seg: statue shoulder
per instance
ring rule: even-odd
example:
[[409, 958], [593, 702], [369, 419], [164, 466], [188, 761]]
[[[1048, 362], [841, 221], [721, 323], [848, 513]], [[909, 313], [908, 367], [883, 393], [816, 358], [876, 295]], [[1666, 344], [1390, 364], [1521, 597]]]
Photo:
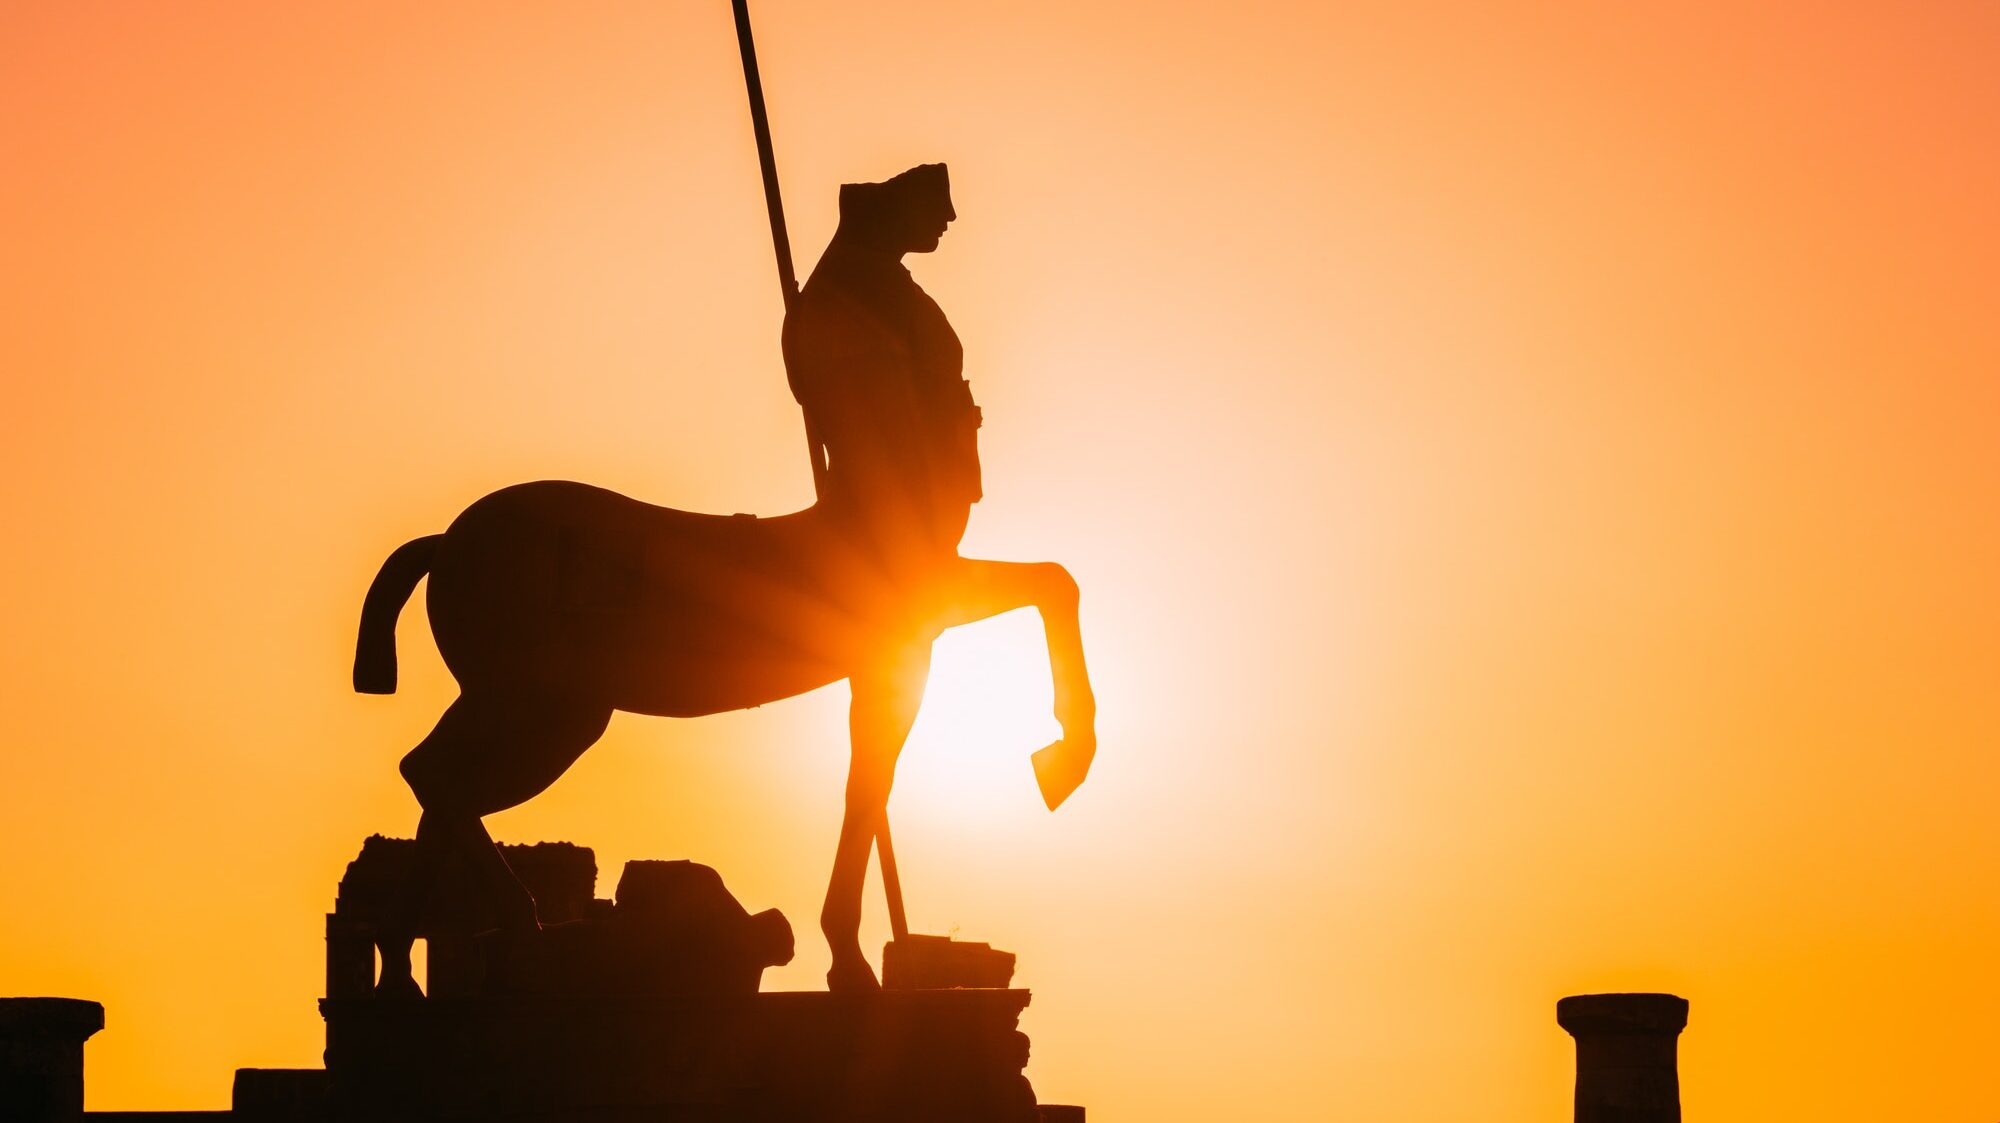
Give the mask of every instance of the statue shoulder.
[[788, 307], [781, 336], [787, 361], [821, 362], [837, 356], [872, 354], [900, 354], [908, 349], [905, 342], [879, 314], [858, 296], [837, 286], [809, 284]]

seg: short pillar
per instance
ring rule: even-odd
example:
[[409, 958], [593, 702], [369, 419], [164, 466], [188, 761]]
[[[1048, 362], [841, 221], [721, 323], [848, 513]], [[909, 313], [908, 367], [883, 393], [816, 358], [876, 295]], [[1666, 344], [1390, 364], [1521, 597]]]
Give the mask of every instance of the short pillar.
[[83, 1110], [83, 1042], [104, 1026], [104, 1008], [96, 1002], [58, 998], [0, 998], [0, 1116], [22, 1123], [80, 1120]]
[[1557, 1023], [1574, 1037], [1578, 1048], [1574, 1123], [1681, 1123], [1677, 1067], [1677, 1037], [1687, 1023], [1689, 1001], [1670, 994], [1589, 994], [1562, 998], [1557, 1005]]

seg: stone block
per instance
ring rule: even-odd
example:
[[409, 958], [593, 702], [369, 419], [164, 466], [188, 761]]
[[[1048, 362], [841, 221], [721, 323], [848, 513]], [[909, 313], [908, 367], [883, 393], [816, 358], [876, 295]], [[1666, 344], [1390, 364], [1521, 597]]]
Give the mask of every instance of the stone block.
[[84, 1078], [83, 1043], [104, 1026], [104, 1008], [96, 1002], [62, 998], [25, 997], [0, 999], [0, 1104], [9, 1123], [50, 1123], [80, 1119], [83, 1111]]
[[1677, 1068], [1677, 1037], [1686, 1024], [1690, 1005], [1685, 999], [1669, 994], [1632, 993], [1572, 996], [1561, 999], [1557, 1007], [1558, 1023], [1576, 1039], [1577, 1059], [1574, 1123], [1681, 1123]]

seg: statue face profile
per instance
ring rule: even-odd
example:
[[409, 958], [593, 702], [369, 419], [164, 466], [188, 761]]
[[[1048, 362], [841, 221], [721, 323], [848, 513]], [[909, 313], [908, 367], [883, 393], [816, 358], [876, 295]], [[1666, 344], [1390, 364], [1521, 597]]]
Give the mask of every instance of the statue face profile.
[[939, 246], [942, 235], [956, 216], [950, 197], [949, 185], [943, 165], [939, 164], [934, 184], [919, 182], [906, 190], [902, 213], [906, 240], [904, 252], [926, 253], [935, 251]]
[[895, 254], [935, 252], [948, 225], [957, 218], [951, 199], [947, 166], [941, 163], [920, 165], [880, 183], [843, 184], [840, 193], [840, 224], [843, 234]]

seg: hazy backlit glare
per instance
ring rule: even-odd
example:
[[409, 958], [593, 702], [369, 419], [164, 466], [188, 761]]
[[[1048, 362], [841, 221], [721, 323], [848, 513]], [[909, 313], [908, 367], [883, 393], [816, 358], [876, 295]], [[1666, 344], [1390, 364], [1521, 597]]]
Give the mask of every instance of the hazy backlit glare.
[[[891, 806], [912, 924], [1019, 952], [1037, 1090], [1103, 1121], [1566, 1119], [1574, 1060], [1552, 1009], [1569, 992], [1658, 988], [1692, 999], [1681, 1067], [1688, 1117], [1718, 1123], [1995, 1117], [2000, 745], [2000, 210], [2000, 10], [1989, 4], [862, 4], [760, 0], [755, 10], [778, 156], [802, 272], [832, 231], [836, 185], [947, 160], [960, 220], [913, 272], [953, 318], [984, 415], [985, 487], [965, 553], [1064, 562], [1077, 574], [1103, 722], [1093, 778], [1054, 816], [1037, 799], [1027, 755], [1054, 736], [1035, 616], [1018, 612], [947, 638]], [[87, 1056], [93, 1110], [224, 1107], [235, 1067], [318, 1065], [323, 912], [365, 834], [410, 832], [417, 808], [394, 768], [453, 692], [417, 610], [402, 621], [403, 691], [357, 697], [347, 681], [360, 597], [387, 552], [507, 482], [571, 477], [687, 509], [781, 513], [811, 499], [799, 419], [778, 360], [780, 310], [727, 4], [218, 3], [15, 3], [0, 34], [0, 368], [6, 372], [0, 731], [0, 994], [90, 997], [109, 1009]], [[810, 937], [841, 814], [845, 689], [689, 723], [626, 717], [553, 790], [489, 823], [502, 840], [570, 839], [596, 848], [605, 893], [628, 857], [688, 857], [716, 866], [750, 909], [778, 906]], [[819, 987], [828, 953], [809, 937], [767, 987]], [[872, 885], [864, 943], [887, 929]]]

